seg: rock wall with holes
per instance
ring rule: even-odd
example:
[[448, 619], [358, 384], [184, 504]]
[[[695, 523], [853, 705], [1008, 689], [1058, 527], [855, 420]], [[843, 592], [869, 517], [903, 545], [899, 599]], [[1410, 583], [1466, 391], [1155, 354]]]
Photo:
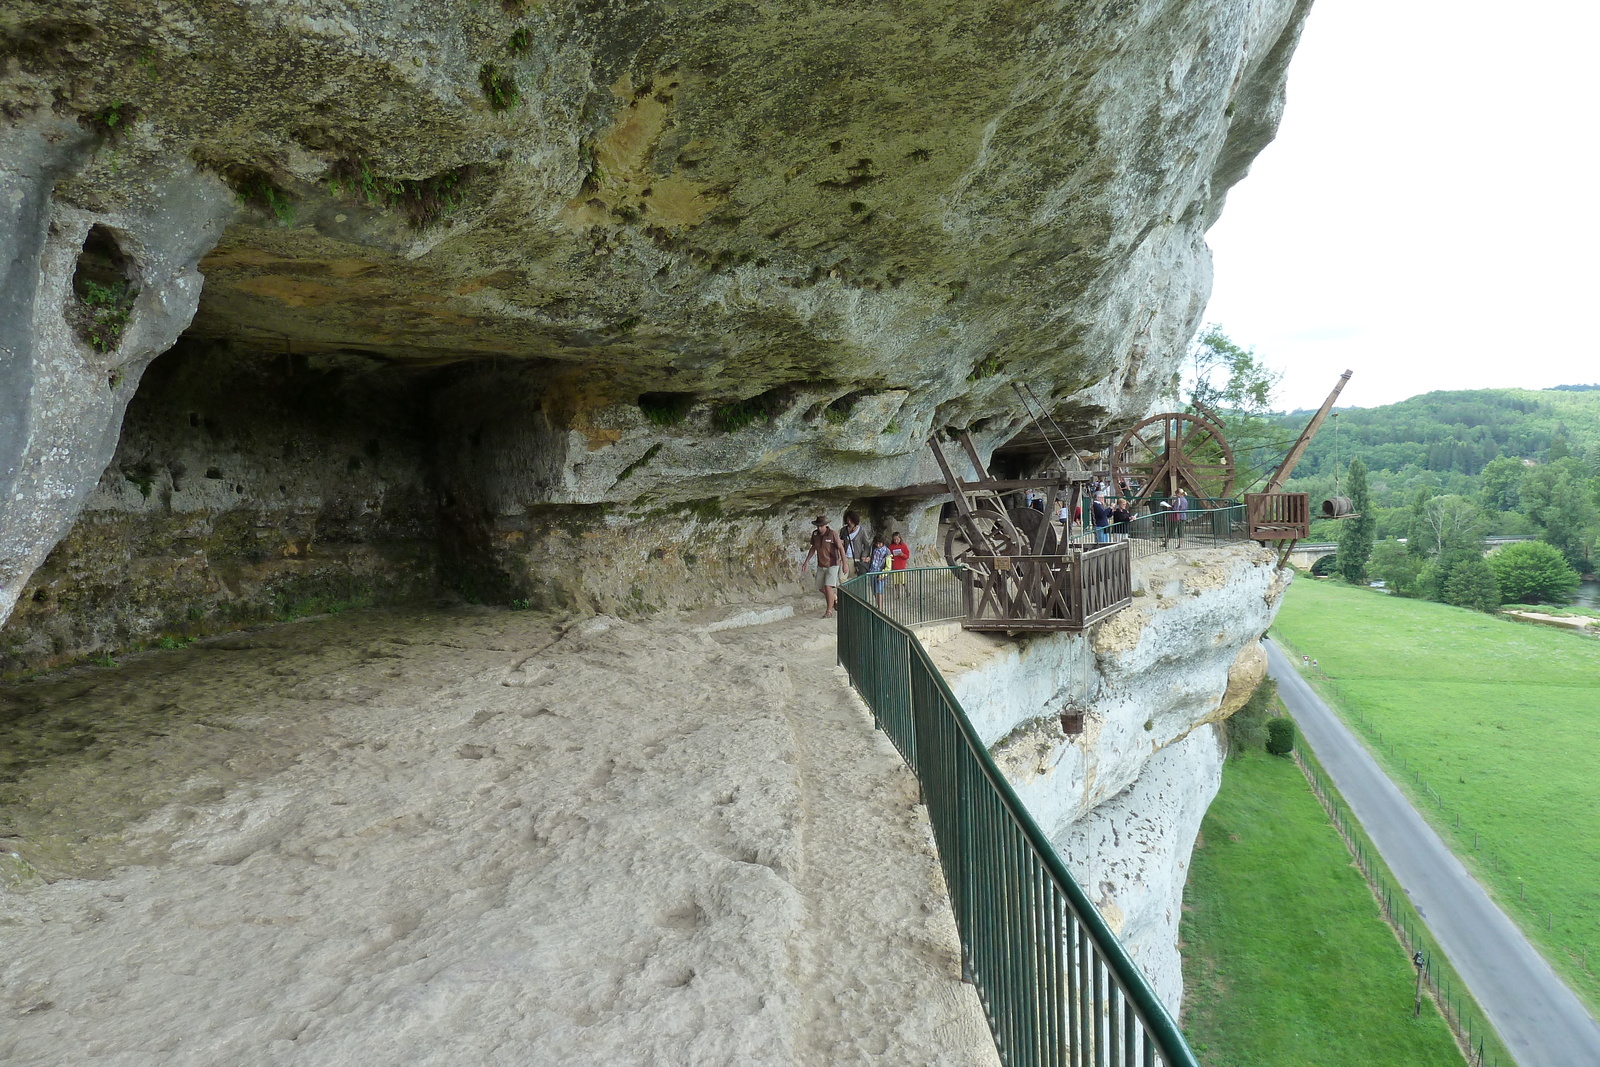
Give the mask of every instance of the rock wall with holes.
[[[448, 442], [417, 481], [440, 489], [407, 528], [438, 523], [440, 555], [495, 591], [585, 603], [668, 603], [733, 578], [767, 581], [793, 515], [936, 477], [923, 448], [929, 433], [972, 429], [986, 457], [1026, 423], [1016, 385], [1026, 385], [1070, 433], [1088, 433], [1148, 412], [1198, 322], [1210, 282], [1204, 232], [1278, 122], [1285, 69], [1309, 0], [1126, 0], [1091, 2], [909, 0], [891, 5], [781, 0], [634, 3], [294, 0], [266, 5], [190, 0], [177, 9], [130, 0], [14, 0], [0, 18], [0, 619], [79, 514], [143, 516], [164, 496], [124, 498], [143, 430], [120, 427], [150, 360], [185, 335], [196, 375], [228, 379], [230, 352], [276, 353], [372, 368], [386, 394], [426, 380], [429, 441]], [[302, 466], [303, 484], [371, 498], [370, 471], [343, 471], [352, 443], [383, 436], [359, 427], [365, 410], [329, 432], [321, 471]], [[242, 481], [243, 492], [281, 545], [304, 539], [303, 525]], [[116, 570], [84, 530], [66, 551], [86, 573]], [[222, 452], [173, 460], [201, 470], [225, 466]], [[175, 514], [189, 514], [193, 482], [173, 493]], [[287, 433], [301, 414], [272, 404]]]
[[162, 637], [181, 638], [231, 626], [430, 591], [436, 586], [439, 536], [436, 492], [428, 472], [425, 423], [414, 376], [377, 370], [363, 360], [309, 359], [186, 341], [156, 361], [130, 403], [112, 461], [88, 494], [78, 521], [33, 574], [8, 625], [0, 633], [0, 671], [9, 673], [120, 649]]
[[[1188, 862], [1202, 818], [1218, 788], [1227, 744], [1219, 725], [1242, 705], [1265, 674], [1265, 654], [1259, 645], [1289, 581], [1269, 550], [1244, 546], [1163, 553], [1135, 563], [1134, 605], [1084, 635], [1055, 634], [1015, 639], [965, 632], [956, 627], [931, 628], [924, 639], [1000, 766], [1093, 902], [1175, 1014], [1183, 996], [1178, 929]], [[1082, 715], [1081, 733], [1064, 731], [1062, 713]]]

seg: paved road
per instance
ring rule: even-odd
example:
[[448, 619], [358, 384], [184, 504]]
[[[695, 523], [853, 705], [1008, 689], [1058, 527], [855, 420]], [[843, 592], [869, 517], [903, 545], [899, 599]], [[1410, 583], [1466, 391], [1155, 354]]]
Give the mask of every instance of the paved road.
[[1309, 687], [1284, 653], [1268, 640], [1269, 666], [1283, 699], [1303, 734], [1435, 937], [1522, 1067], [1600, 1067], [1600, 1027], [1511, 921], [1494, 903], [1360, 744]]

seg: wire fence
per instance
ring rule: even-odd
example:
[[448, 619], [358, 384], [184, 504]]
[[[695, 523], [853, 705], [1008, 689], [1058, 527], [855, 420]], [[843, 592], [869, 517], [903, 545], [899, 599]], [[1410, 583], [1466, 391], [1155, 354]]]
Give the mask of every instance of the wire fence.
[[[918, 617], [908, 606], [898, 621], [877, 608], [876, 575], [867, 573], [841, 585], [838, 609], [838, 656], [873, 715], [918, 779], [961, 941], [964, 975], [978, 990], [1002, 1061], [1010, 1067], [1199, 1067], [1178, 1027], [1022, 804], [909, 624], [938, 620]], [[936, 616], [943, 601], [933, 594], [925, 602]], [[945, 579], [931, 577], [930, 588], [937, 590]]]
[[1418, 954], [1421, 983], [1451, 1029], [1472, 1067], [1515, 1067], [1516, 1063], [1426, 926], [1377, 850], [1314, 755], [1298, 745], [1295, 759], [1350, 852], [1378, 902], [1383, 915], [1415, 962]]
[[1452, 804], [1422, 772], [1413, 756], [1401, 750], [1339, 682], [1275, 631], [1272, 639], [1294, 660], [1300, 660], [1302, 674], [1362, 741], [1386, 771], [1440, 835], [1465, 862], [1506, 911], [1519, 921], [1530, 939], [1558, 952], [1585, 978], [1596, 975], [1591, 966], [1592, 944], [1573, 936], [1574, 926], [1565, 915], [1557, 917], [1553, 909], [1540, 907], [1537, 876], [1531, 881], [1535, 888], [1530, 898], [1530, 879], [1507, 861], [1489, 834], [1463, 817], [1463, 809]]

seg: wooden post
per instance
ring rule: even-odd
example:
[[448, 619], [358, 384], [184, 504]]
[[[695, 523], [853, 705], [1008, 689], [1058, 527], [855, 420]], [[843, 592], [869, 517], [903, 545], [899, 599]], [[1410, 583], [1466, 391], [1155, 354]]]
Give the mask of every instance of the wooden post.
[[1303, 431], [1279, 468], [1263, 489], [1264, 493], [1278, 493], [1293, 471], [1318, 430], [1327, 417], [1334, 403], [1353, 372], [1346, 370], [1321, 407]]

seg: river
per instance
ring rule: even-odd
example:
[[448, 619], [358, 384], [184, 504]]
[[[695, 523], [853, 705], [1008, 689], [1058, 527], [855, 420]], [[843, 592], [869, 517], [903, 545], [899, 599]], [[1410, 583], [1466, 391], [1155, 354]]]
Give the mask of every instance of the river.
[[1579, 588], [1572, 598], [1571, 605], [1575, 607], [1600, 608], [1600, 580], [1588, 580], [1582, 582]]

